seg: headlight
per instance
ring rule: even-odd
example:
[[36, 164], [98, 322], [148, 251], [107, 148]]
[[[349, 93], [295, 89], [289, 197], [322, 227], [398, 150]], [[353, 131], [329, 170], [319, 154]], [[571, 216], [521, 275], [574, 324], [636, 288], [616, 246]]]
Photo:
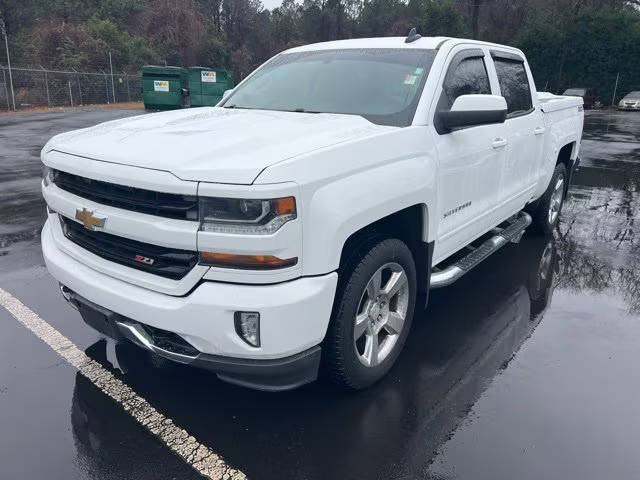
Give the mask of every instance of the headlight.
[[55, 170], [54, 170], [47, 166], [43, 164], [42, 169], [42, 178], [45, 186], [49, 185], [55, 181]]
[[257, 235], [266, 235], [274, 233], [286, 223], [297, 218], [295, 198], [291, 197], [264, 200], [248, 199], [235, 199], [211, 197], [200, 197], [200, 230], [206, 232]]

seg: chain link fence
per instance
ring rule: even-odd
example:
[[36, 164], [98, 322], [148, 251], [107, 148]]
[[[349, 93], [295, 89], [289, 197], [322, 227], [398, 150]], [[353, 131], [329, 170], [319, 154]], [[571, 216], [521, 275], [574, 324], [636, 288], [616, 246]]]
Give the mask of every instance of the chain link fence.
[[[5, 66], [0, 65], [0, 109], [13, 110], [13, 98], [15, 98], [15, 109], [54, 106], [72, 106], [142, 101], [142, 82], [140, 74], [93, 72], [86, 72], [54, 70], [49, 70], [41, 68], [19, 68], [11, 67], [12, 82], [10, 82], [9, 69]], [[11, 83], [13, 83], [13, 96], [11, 89]]]

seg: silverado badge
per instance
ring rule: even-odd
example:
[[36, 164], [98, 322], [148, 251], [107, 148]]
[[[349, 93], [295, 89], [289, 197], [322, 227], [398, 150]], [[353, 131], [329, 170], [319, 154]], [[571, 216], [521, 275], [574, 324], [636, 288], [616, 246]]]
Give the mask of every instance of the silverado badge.
[[78, 220], [83, 223], [84, 227], [90, 230], [94, 230], [97, 228], [102, 228], [105, 224], [106, 218], [100, 218], [93, 215], [93, 211], [90, 211], [85, 208], [81, 209], [83, 210], [77, 209], [74, 217]]

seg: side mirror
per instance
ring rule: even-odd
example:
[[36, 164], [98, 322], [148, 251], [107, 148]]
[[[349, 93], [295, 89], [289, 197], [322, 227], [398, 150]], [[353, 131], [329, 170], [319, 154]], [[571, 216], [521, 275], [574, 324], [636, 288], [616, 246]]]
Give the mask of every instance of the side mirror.
[[228, 89], [223, 92], [222, 100], [226, 99], [233, 91], [233, 89]]
[[437, 121], [444, 130], [449, 131], [457, 128], [499, 123], [504, 123], [507, 113], [507, 106], [506, 101], [503, 96], [480, 94], [470, 94], [457, 97], [449, 111], [438, 111], [436, 115]]

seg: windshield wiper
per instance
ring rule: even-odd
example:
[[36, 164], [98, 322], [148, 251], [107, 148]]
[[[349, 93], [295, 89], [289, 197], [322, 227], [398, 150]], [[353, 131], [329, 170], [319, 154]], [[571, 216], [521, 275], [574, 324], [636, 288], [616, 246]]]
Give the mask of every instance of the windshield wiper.
[[[303, 108], [296, 108], [292, 110], [265, 109], [265, 110], [280, 111], [290, 112], [295, 113], [309, 113], [316, 114], [323, 113], [325, 112], [313, 111], [306, 110]], [[230, 109], [256, 109], [253, 107], [246, 107], [238, 106], [235, 104], [229, 104], [231, 105], [226, 105], [221, 108]], [[262, 108], [257, 108], [260, 109], [264, 109]]]
[[242, 107], [238, 106], [235, 104], [230, 104], [232, 105], [224, 106], [221, 108], [230, 109], [252, 109], [249, 107]]
[[321, 113], [323, 112], [316, 111], [312, 111], [306, 110], [303, 108], [297, 108], [293, 110], [290, 110], [290, 112], [301, 113], [311, 113], [316, 114]]

